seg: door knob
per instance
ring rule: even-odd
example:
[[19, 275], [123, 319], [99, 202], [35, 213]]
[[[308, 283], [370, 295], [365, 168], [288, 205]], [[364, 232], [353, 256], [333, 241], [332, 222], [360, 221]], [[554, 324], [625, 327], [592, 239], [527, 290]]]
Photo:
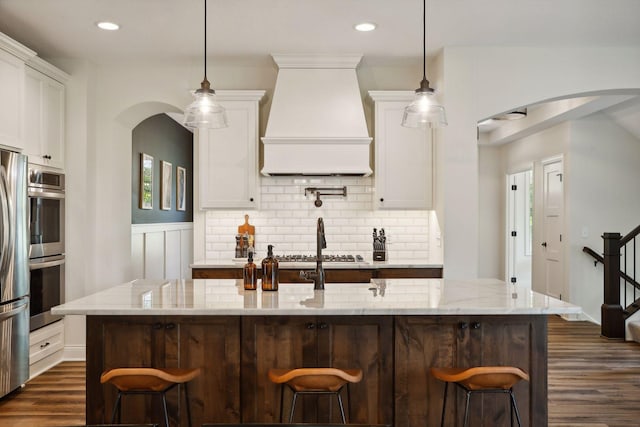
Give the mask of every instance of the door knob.
[[546, 248], [547, 247], [547, 243], [546, 242], [542, 242], [541, 245], [542, 246]]

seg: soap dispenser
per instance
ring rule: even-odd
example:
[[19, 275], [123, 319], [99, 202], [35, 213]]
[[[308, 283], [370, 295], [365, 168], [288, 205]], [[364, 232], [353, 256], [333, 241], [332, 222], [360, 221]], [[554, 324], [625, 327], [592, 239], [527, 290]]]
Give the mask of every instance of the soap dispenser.
[[273, 245], [268, 245], [268, 250], [267, 257], [262, 260], [262, 291], [278, 291], [278, 262], [273, 255]]
[[247, 290], [257, 290], [257, 271], [256, 266], [253, 261], [253, 252], [249, 250], [248, 255], [248, 260], [243, 269], [244, 289]]

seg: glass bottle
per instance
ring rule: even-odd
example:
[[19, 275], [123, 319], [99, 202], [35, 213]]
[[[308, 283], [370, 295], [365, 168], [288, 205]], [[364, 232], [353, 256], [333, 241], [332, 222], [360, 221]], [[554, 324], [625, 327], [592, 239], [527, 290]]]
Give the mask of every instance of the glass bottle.
[[262, 291], [278, 291], [278, 262], [273, 255], [273, 245], [268, 245], [268, 252], [267, 257], [262, 260]]
[[244, 266], [243, 270], [244, 290], [257, 290], [257, 270], [256, 266], [253, 261], [253, 253], [250, 251], [248, 254], [248, 261]]

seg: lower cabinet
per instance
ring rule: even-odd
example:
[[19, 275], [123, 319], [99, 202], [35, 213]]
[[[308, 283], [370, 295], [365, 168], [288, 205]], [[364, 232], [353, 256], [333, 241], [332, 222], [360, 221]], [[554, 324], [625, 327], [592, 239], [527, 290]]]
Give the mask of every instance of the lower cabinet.
[[[269, 368], [325, 367], [358, 368], [363, 370], [362, 382], [350, 385], [350, 396], [343, 394], [349, 422], [355, 424], [388, 424], [396, 427], [435, 426], [440, 424], [444, 383], [431, 378], [430, 367], [470, 367], [482, 365], [512, 365], [524, 370], [532, 377], [529, 382], [520, 381], [514, 389], [524, 426], [546, 427], [547, 422], [547, 320], [545, 315], [425, 316], [245, 316], [87, 316], [87, 424], [109, 423], [116, 396], [115, 386], [99, 383], [100, 375], [104, 370], [117, 367], [200, 367], [204, 372], [188, 384], [194, 427], [206, 423], [278, 423], [280, 413], [280, 385], [272, 384], [267, 375]], [[509, 402], [504, 394], [472, 396], [470, 427], [509, 427]], [[294, 423], [340, 423], [339, 410], [334, 396], [315, 396], [301, 395], [296, 406]], [[143, 396], [126, 396], [123, 401], [123, 423], [141, 423], [158, 422], [162, 415], [161, 400]], [[464, 407], [464, 393], [452, 385], [446, 410], [447, 426], [462, 426]], [[168, 392], [169, 415], [173, 426], [187, 426], [187, 419], [183, 399], [178, 399], [178, 389]], [[291, 392], [286, 389], [283, 407], [285, 416], [290, 413]]]
[[[242, 321], [242, 339], [243, 343], [242, 362], [242, 416], [243, 422], [279, 423], [280, 405], [280, 385], [272, 384], [267, 375], [269, 368], [329, 367], [346, 368], [359, 368], [363, 370], [363, 380], [359, 383], [350, 385], [350, 412], [347, 416], [350, 423], [371, 424], [393, 424], [393, 318], [388, 316], [286, 316], [244, 317]], [[296, 407], [294, 422], [315, 423], [341, 423], [339, 410], [335, 396], [310, 396], [302, 395]], [[290, 411], [291, 393], [285, 389], [284, 412], [286, 418]], [[349, 406], [347, 394], [344, 389], [345, 412]]]
[[[445, 384], [433, 378], [428, 370], [432, 367], [465, 367], [500, 365], [516, 366], [530, 374], [531, 382], [519, 382], [514, 389], [523, 426], [547, 426], [547, 368], [546, 345], [547, 328], [545, 316], [407, 316], [396, 317], [395, 330], [396, 338], [395, 359], [396, 427], [434, 425], [440, 425], [444, 388]], [[470, 410], [470, 426], [510, 426], [510, 409], [508, 397], [502, 394], [472, 395]], [[465, 394], [457, 386], [450, 386], [445, 417], [446, 426], [463, 426]]]
[[[110, 384], [100, 384], [100, 374], [107, 369], [123, 367], [202, 367], [202, 374], [188, 384], [193, 425], [200, 425], [206, 422], [240, 422], [240, 324], [239, 317], [199, 317], [131, 316], [127, 317], [107, 316], [87, 316], [87, 423], [97, 424], [110, 422], [112, 410], [117, 394], [115, 387]], [[160, 422], [162, 418], [162, 408], [160, 399], [147, 396], [125, 396], [122, 401], [122, 423], [141, 423]], [[172, 425], [188, 426], [183, 394], [179, 400], [178, 387], [167, 393], [170, 421]]]

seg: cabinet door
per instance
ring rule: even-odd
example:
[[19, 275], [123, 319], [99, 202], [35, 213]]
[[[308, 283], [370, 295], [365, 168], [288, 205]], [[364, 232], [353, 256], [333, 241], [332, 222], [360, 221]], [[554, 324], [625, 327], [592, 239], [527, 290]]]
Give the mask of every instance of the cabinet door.
[[[271, 382], [267, 376], [269, 368], [295, 368], [316, 366], [317, 350], [316, 322], [314, 317], [288, 316], [271, 316], [257, 317], [247, 316], [242, 318], [242, 379], [241, 390], [242, 422], [279, 423], [280, 405], [280, 386]], [[310, 415], [305, 414], [303, 405], [299, 404], [296, 410], [296, 422], [301, 418], [306, 420]], [[289, 393], [285, 393], [284, 414], [289, 414], [291, 398]]]
[[25, 152], [29, 157], [29, 162], [60, 168], [64, 168], [65, 96], [65, 89], [64, 85], [34, 69], [26, 66], [25, 79], [25, 105], [30, 117], [29, 122], [25, 129]]
[[24, 106], [23, 102], [24, 92], [24, 74], [25, 66], [23, 61], [16, 57], [0, 49], [0, 144], [20, 148], [24, 148], [23, 128], [23, 114]]
[[[469, 334], [472, 338], [464, 352], [464, 361], [459, 366], [482, 365], [486, 366], [499, 365], [519, 367], [530, 375], [530, 381], [521, 381], [514, 387], [514, 391], [523, 426], [546, 426], [548, 417], [547, 400], [547, 329], [545, 316], [472, 316], [469, 325]], [[508, 400], [504, 395], [485, 395], [472, 397], [471, 413], [481, 416], [472, 426], [492, 427], [494, 426], [510, 426], [510, 408]]]
[[[98, 424], [110, 422], [117, 391], [113, 384], [100, 384], [100, 373], [112, 368], [125, 367], [152, 367], [163, 366], [164, 358], [164, 319], [160, 317], [134, 316], [130, 317], [109, 317], [87, 316], [87, 370], [86, 387], [87, 423]], [[163, 414], [159, 400], [144, 396], [126, 396], [122, 402], [122, 421], [128, 423], [147, 423], [153, 421], [146, 418], [146, 414]]]
[[374, 206], [379, 209], [430, 209], [432, 205], [432, 149], [431, 132], [420, 129], [414, 129], [401, 126], [402, 117], [404, 109], [411, 100], [405, 101], [376, 101], [375, 108], [375, 188]]
[[[363, 370], [363, 380], [359, 383], [350, 385], [350, 394], [348, 396], [345, 389], [342, 394], [346, 412], [349, 407], [348, 423], [373, 424], [393, 424], [393, 318], [389, 316], [353, 316], [327, 317], [319, 316], [316, 322], [318, 337], [318, 367], [333, 367], [345, 369], [359, 368]], [[325, 399], [318, 399], [315, 405], [318, 412], [316, 418], [318, 422], [341, 423], [339, 408], [335, 398], [332, 396]], [[349, 406], [347, 402], [350, 395], [351, 401]]]
[[258, 101], [227, 101], [222, 103], [227, 110], [229, 126], [223, 129], [199, 130], [199, 145], [200, 205], [201, 209], [214, 208], [232, 208], [255, 209], [258, 205], [258, 165], [257, 160], [258, 138]]
[[[164, 350], [166, 367], [178, 366], [184, 368], [201, 368], [202, 374], [188, 384], [193, 425], [197, 426], [210, 421], [234, 423], [240, 422], [240, 322], [239, 317], [212, 316], [208, 317], [180, 318], [179, 323], [166, 317]], [[171, 410], [172, 425], [188, 426], [184, 395], [179, 398], [177, 388], [166, 395]], [[180, 424], [174, 417], [179, 414]]]
[[[438, 316], [429, 317], [415, 316], [400, 316], [395, 318], [395, 421], [394, 426], [399, 427], [440, 425], [444, 384], [432, 377], [430, 373], [430, 367], [442, 367], [457, 366], [459, 357], [458, 348], [458, 340], [465, 340], [468, 320], [462, 317]], [[447, 417], [454, 416], [453, 403], [450, 402]]]
[[41, 150], [47, 165], [64, 169], [65, 118], [65, 87], [57, 81], [44, 75], [43, 88], [43, 107], [44, 117], [42, 146]]
[[[431, 377], [429, 371], [430, 367], [464, 367], [506, 365], [519, 367], [530, 375], [531, 382], [520, 382], [514, 389], [523, 426], [547, 426], [546, 318], [542, 316], [445, 316], [441, 317], [396, 317], [396, 351], [395, 355], [396, 375], [396, 413], [395, 426], [439, 425], [445, 384]], [[510, 426], [510, 408], [508, 398], [502, 394], [472, 395], [470, 407], [470, 427]], [[465, 403], [465, 393], [457, 387], [450, 386], [445, 417], [449, 426], [462, 426]]]

